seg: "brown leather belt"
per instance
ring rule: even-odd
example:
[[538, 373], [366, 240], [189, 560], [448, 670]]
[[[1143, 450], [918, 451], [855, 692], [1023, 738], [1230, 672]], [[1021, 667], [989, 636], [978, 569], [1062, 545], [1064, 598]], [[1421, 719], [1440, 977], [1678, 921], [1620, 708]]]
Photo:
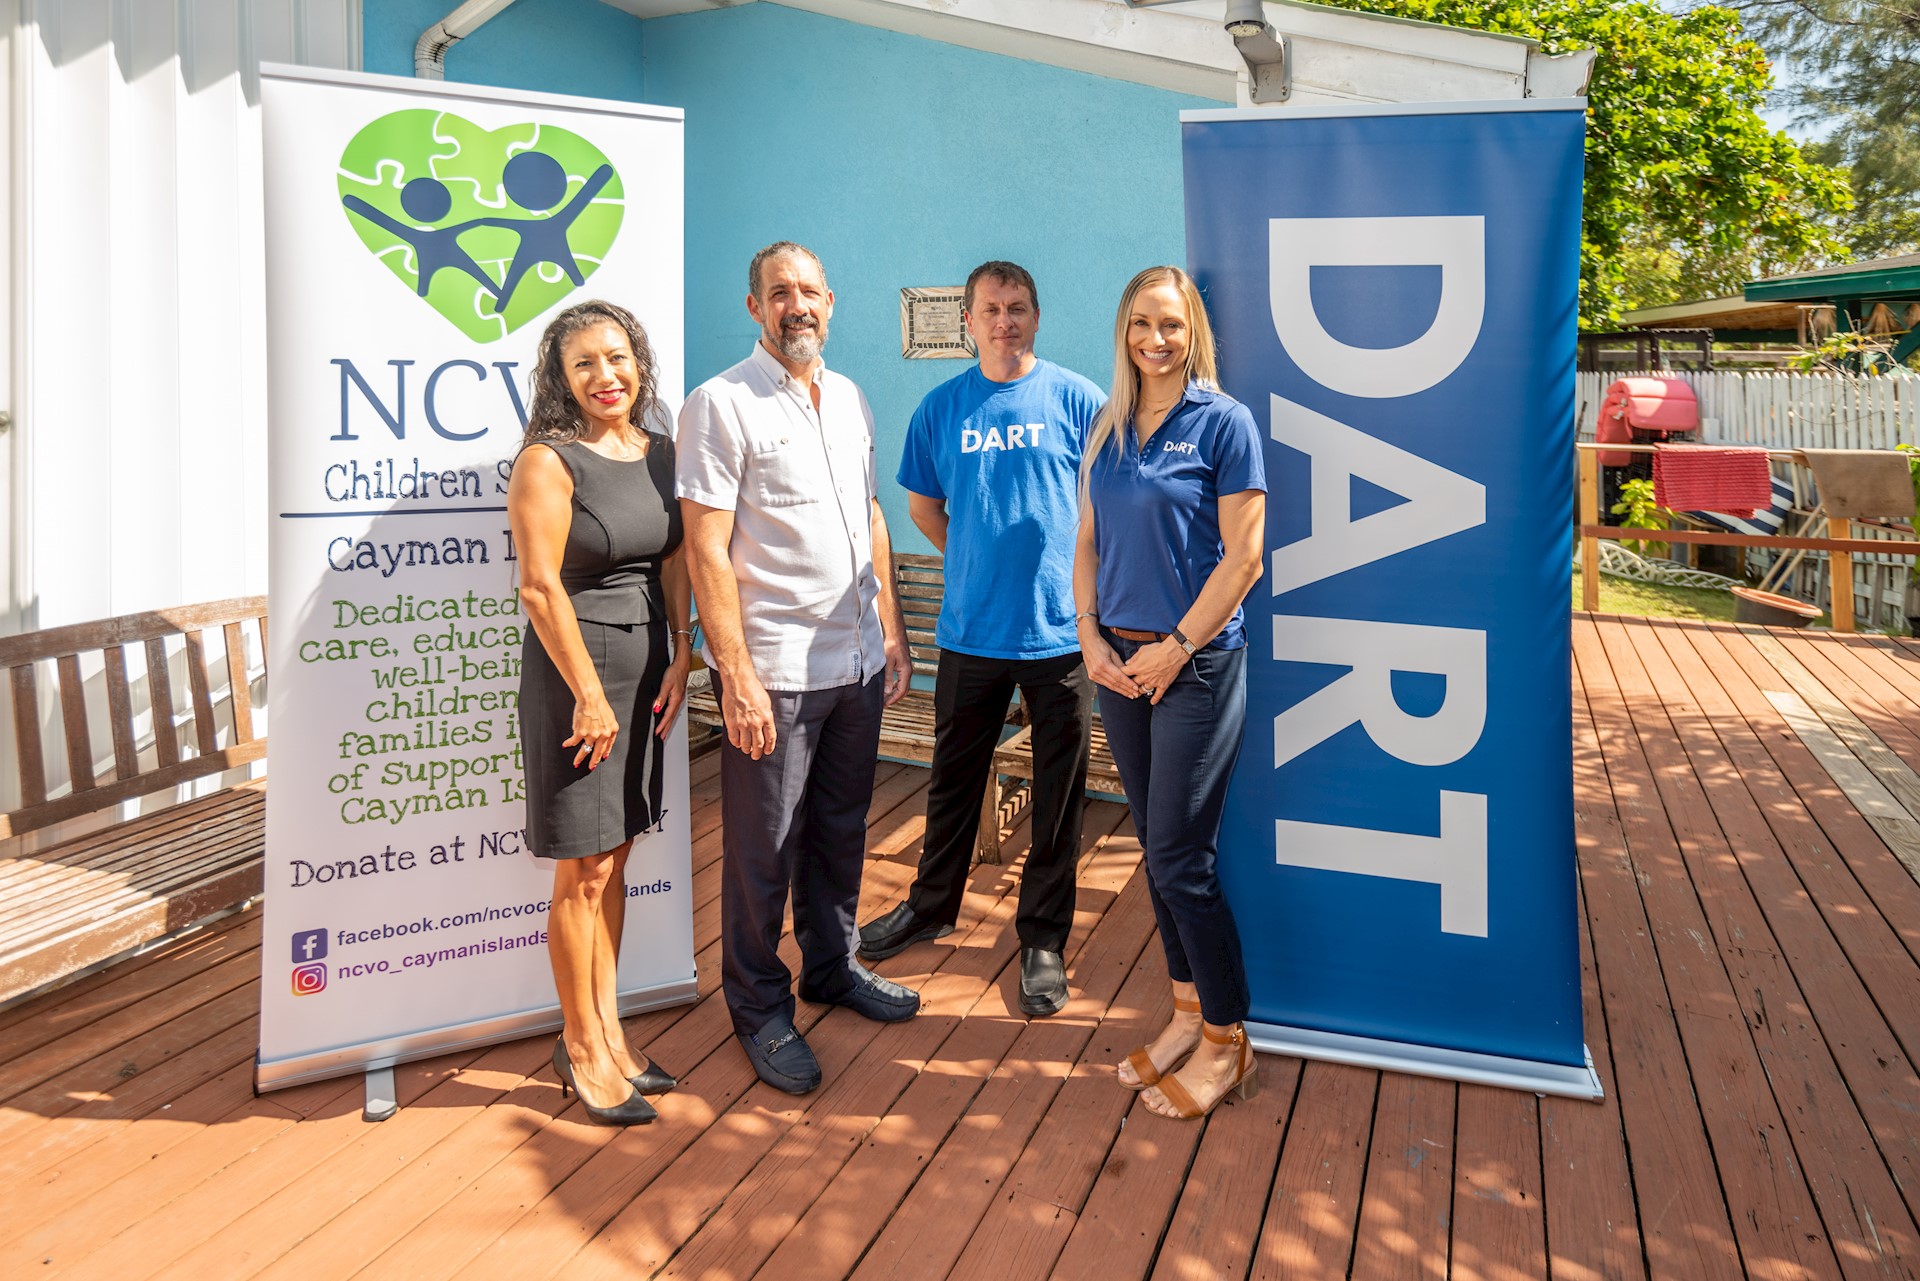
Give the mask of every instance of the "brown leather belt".
[[1156, 642], [1166, 639], [1167, 633], [1129, 629], [1108, 625], [1107, 630], [1124, 639], [1143, 642]]

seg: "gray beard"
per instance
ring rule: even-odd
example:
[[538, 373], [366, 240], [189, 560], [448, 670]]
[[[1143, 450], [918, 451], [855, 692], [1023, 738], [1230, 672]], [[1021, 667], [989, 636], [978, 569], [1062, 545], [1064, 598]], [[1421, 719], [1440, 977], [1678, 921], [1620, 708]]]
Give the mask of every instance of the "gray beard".
[[811, 330], [783, 331], [779, 344], [780, 351], [789, 360], [799, 363], [810, 363], [819, 358], [824, 341], [824, 326]]

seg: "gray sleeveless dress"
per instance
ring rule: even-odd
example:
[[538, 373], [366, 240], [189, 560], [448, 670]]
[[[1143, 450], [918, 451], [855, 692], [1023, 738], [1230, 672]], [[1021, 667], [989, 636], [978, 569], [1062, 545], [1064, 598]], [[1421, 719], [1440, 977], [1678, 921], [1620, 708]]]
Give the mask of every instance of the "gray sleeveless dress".
[[527, 839], [534, 855], [545, 858], [575, 858], [607, 852], [657, 823], [662, 815], [662, 742], [653, 734], [659, 720], [652, 711], [668, 661], [669, 629], [661, 582], [661, 563], [682, 541], [681, 515], [673, 493], [675, 466], [671, 440], [652, 432], [644, 460], [610, 461], [578, 442], [534, 446], [554, 449], [573, 478], [572, 518], [561, 568], [561, 580], [578, 617], [580, 631], [620, 728], [612, 753], [594, 770], [572, 764], [578, 749], [561, 746], [572, 734], [575, 698], [531, 627], [526, 628], [519, 705], [526, 784]]

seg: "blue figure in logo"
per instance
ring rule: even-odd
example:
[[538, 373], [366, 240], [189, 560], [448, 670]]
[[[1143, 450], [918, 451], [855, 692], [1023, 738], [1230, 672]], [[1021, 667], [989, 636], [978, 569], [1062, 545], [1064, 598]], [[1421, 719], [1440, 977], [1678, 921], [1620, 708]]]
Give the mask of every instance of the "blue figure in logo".
[[[518, 231], [519, 245], [495, 296], [494, 313], [504, 312], [524, 274], [542, 262], [558, 265], [577, 287], [585, 282], [567, 239], [572, 224], [615, 174], [611, 166], [603, 164], [587, 179], [571, 201], [557, 211], [541, 218], [519, 219], [492, 218], [480, 221], [484, 224]], [[536, 212], [552, 209], [566, 192], [566, 173], [559, 162], [547, 154], [528, 150], [512, 157], [503, 168], [502, 181], [506, 193], [519, 207]]]
[[[501, 224], [501, 220], [476, 219], [442, 228], [415, 228], [385, 215], [355, 195], [342, 197], [345, 207], [411, 245], [417, 272], [416, 294], [425, 298], [438, 271], [451, 268], [470, 276], [496, 300], [501, 299], [500, 289], [458, 242], [460, 236], [477, 225]], [[445, 184], [435, 178], [423, 177], [410, 180], [401, 191], [401, 207], [406, 214], [418, 222], [431, 223], [445, 216], [452, 207], [452, 196]]]

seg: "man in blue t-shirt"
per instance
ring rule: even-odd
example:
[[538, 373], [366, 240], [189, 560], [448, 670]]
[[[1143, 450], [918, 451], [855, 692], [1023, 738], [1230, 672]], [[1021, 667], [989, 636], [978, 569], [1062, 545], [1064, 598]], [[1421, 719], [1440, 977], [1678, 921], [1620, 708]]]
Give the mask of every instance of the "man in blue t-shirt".
[[945, 556], [945, 598], [935, 636], [942, 650], [936, 681], [936, 732], [924, 851], [907, 901], [860, 929], [860, 955], [875, 960], [951, 931], [961, 906], [988, 774], [1013, 691], [1018, 688], [1030, 718], [1034, 762], [1032, 844], [1024, 869], [1016, 925], [1021, 944], [1021, 1008], [1032, 1017], [1056, 1013], [1068, 999], [1062, 951], [1071, 930], [1093, 698], [1077, 642], [1071, 581], [1078, 516], [1078, 470], [1085, 440], [1106, 397], [1087, 379], [1033, 355], [1040, 312], [1032, 276], [1017, 264], [993, 260], [973, 270], [965, 285], [964, 318], [980, 364], [930, 391], [911, 418], [899, 473], [915, 524]]

